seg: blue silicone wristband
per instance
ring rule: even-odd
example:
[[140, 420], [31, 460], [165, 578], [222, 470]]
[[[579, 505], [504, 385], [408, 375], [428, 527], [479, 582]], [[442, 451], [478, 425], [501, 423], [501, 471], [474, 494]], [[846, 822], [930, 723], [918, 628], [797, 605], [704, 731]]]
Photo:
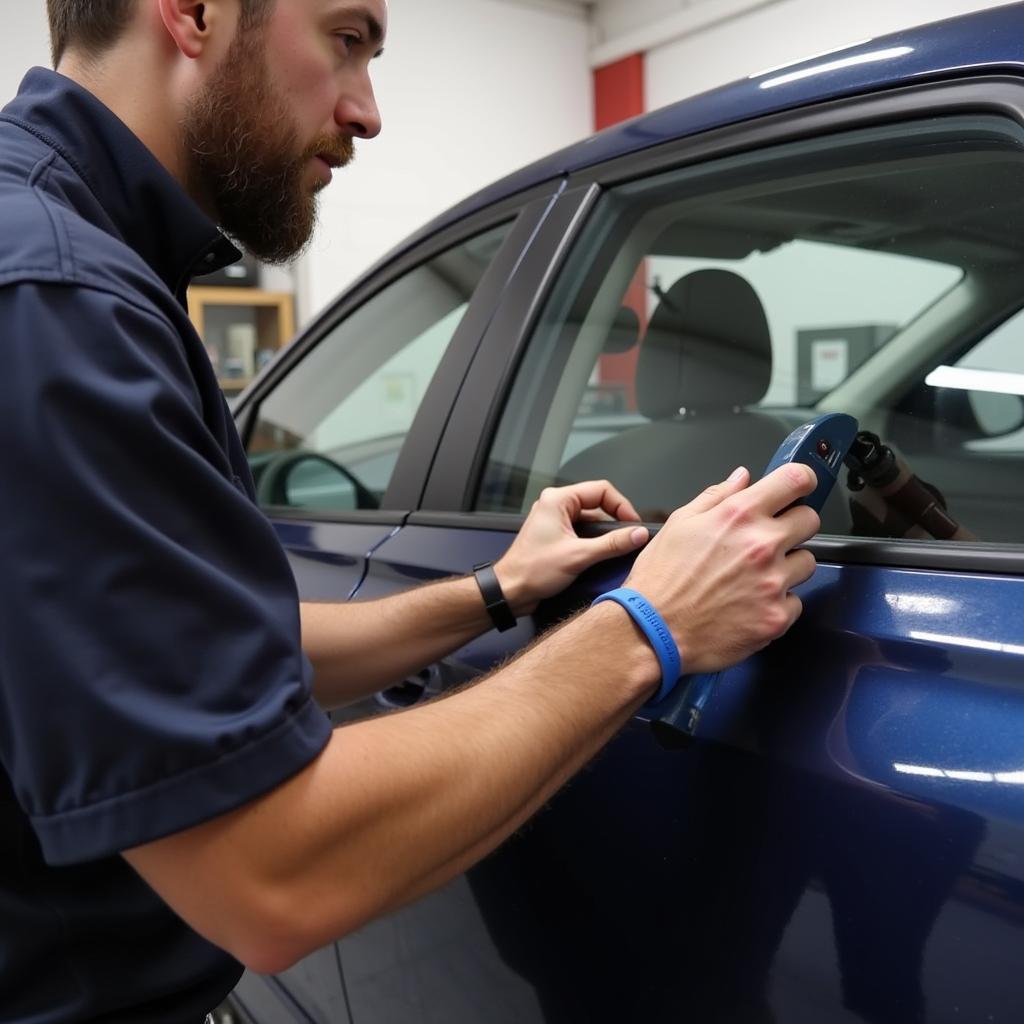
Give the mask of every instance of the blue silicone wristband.
[[641, 594], [629, 588], [622, 587], [602, 594], [592, 602], [592, 606], [605, 601], [614, 601], [626, 610], [644, 633], [656, 654], [662, 670], [662, 681], [659, 691], [650, 703], [657, 703], [664, 699], [675, 686], [683, 672], [679, 651], [671, 632], [658, 613]]

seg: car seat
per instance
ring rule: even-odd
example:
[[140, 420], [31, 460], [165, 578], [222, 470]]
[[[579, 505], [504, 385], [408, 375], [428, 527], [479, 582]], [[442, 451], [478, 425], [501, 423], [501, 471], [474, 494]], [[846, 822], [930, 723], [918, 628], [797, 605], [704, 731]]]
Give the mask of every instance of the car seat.
[[713, 483], [721, 480], [739, 465], [746, 465], [756, 479], [793, 426], [779, 417], [749, 409], [765, 396], [770, 382], [772, 365], [771, 341], [765, 311], [753, 287], [737, 273], [719, 269], [702, 269], [684, 276], [662, 295], [641, 344], [635, 380], [638, 409], [650, 422], [626, 430], [575, 455], [560, 468], [560, 483], [606, 477], [628, 496], [646, 518], [657, 520]]

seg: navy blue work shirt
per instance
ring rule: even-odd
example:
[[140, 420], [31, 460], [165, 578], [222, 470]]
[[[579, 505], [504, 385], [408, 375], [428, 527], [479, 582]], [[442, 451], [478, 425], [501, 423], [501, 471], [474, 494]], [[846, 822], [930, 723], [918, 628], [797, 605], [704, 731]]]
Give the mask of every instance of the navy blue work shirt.
[[329, 721], [311, 698], [311, 669], [301, 650], [296, 588], [282, 548], [256, 504], [246, 459], [205, 350], [186, 314], [184, 293], [193, 274], [221, 267], [239, 255], [136, 136], [91, 94], [57, 73], [34, 68], [0, 120], [0, 1022], [197, 1022], [235, 985], [241, 965], [189, 929], [128, 866], [118, 852], [220, 816], [278, 785], [314, 760], [329, 738]]

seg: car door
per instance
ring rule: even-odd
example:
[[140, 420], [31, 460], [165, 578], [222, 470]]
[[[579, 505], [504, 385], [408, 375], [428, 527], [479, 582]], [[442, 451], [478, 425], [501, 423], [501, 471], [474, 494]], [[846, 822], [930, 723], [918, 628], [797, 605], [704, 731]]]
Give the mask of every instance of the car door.
[[[409, 510], [415, 507], [452, 401], [507, 278], [551, 202], [550, 189], [542, 189], [445, 229], [386, 263], [326, 312], [236, 408], [261, 505], [267, 512], [289, 557], [303, 601], [345, 601], [361, 591], [370, 553], [400, 529]], [[329, 945], [278, 976], [245, 975], [232, 997], [235, 1009], [256, 1021], [294, 1020], [333, 1023], [350, 1019], [335, 948]], [[359, 706], [334, 713], [336, 724], [367, 711]]]
[[[693, 720], [671, 701], [638, 717], [546, 810], [481, 864], [437, 893], [338, 944], [354, 1022], [497, 1021], [899, 1022], [1015, 1019], [1024, 931], [1024, 524], [1017, 505], [1024, 467], [1010, 451], [1004, 488], [964, 445], [956, 497], [979, 475], [1005, 521], [998, 542], [922, 539], [914, 524], [863, 515], [864, 494], [843, 482], [824, 511], [815, 578], [799, 590], [805, 613], [785, 638], [719, 677]], [[789, 429], [823, 411], [847, 411], [883, 440], [898, 441], [905, 418], [915, 417], [923, 477], [952, 427], [989, 442], [1005, 429], [951, 415], [944, 395], [912, 408], [904, 400], [1024, 307], [1019, 267], [1024, 256], [1024, 85], [1003, 80], [938, 84], [818, 107], [660, 147], [574, 177], [545, 225], [552, 231], [503, 296], [450, 417], [418, 510], [372, 555], [363, 595], [383, 594], [499, 556], [542, 487], [599, 476], [619, 484], [655, 528], [668, 511], [743, 463], [757, 475]], [[403, 694], [409, 704], [483, 672], [626, 576], [627, 561], [600, 565], [510, 634], [488, 634], [425, 673], [431, 682]], [[1024, 353], [1014, 344], [1011, 375], [1024, 373]], [[980, 401], [990, 394], [976, 377], [970, 389]]]

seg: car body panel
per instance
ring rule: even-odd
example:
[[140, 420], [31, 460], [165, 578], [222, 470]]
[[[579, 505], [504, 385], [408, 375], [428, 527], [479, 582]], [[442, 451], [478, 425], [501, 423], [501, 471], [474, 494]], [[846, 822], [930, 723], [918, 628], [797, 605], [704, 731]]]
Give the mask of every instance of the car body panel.
[[364, 580], [369, 555], [399, 527], [366, 523], [311, 523], [279, 520], [274, 526], [288, 556], [303, 600], [316, 601], [342, 601], [350, 599], [357, 591]]
[[[786, 637], [720, 676], [702, 711], [696, 739], [664, 747], [651, 726], [664, 709], [642, 710], [602, 754], [522, 830], [476, 867], [439, 891], [315, 954], [311, 965], [267, 982], [246, 977], [240, 995], [274, 987], [274, 1011], [245, 1003], [258, 1024], [278, 1020], [281, 991], [295, 1004], [295, 1021], [317, 1020], [341, 993], [353, 1024], [423, 1021], [468, 1024], [698, 1021], [702, 1024], [953, 1024], [1021, 1019], [1024, 918], [1024, 552], [1020, 545], [884, 542], [826, 535], [810, 543], [820, 562], [814, 579], [799, 589], [805, 613]], [[435, 243], [531, 189], [522, 228], [472, 303], [460, 342], [399, 455], [390, 494], [402, 496], [389, 512], [326, 516], [270, 511], [305, 599], [379, 598], [501, 557], [522, 517], [471, 512], [488, 445], [526, 345], [572, 247], [611, 183], [786, 138], [953, 109], [998, 110], [1019, 122], [1024, 73], [1024, 5], [1017, 4], [872, 41], [757, 76], [634, 120], [526, 168], [443, 215], [401, 246], [320, 319], [319, 333]], [[490, 632], [392, 688], [333, 715], [336, 724], [418, 704], [477, 678], [627, 576], [629, 559], [598, 565], [509, 633]], [[1000, 472], [1020, 473], [1012, 452], [968, 462], [948, 495], [957, 506], [996, 522], [1000, 496], [1021, 494], [1018, 476], [1001, 488]], [[289, 366], [272, 366], [239, 409], [243, 418]], [[929, 480], [941, 472], [923, 459], [921, 472]]]
[[[799, 589], [805, 612], [788, 637], [724, 675], [705, 711], [698, 739], [683, 750], [664, 750], [655, 741], [644, 713], [532, 824], [458, 883], [340, 943], [355, 1020], [669, 1021], [688, 1006], [700, 1021], [801, 1020], [939, 1021], [1013, 1019], [1024, 938], [1024, 748], [1018, 734], [1024, 714], [1024, 579], [821, 564], [813, 580]], [[366, 592], [378, 596], [462, 569], [468, 560], [499, 558], [513, 535], [499, 531], [409, 525], [374, 552]], [[449, 658], [449, 685], [458, 685], [498, 663], [544, 629], [624, 579], [626, 561], [599, 567], [511, 634], [489, 633]], [[470, 1015], [461, 971], [468, 958], [495, 986], [487, 1014]], [[821, 985], [824, 976], [836, 990], [813, 1004], [799, 979]], [[390, 990], [407, 1016], [375, 1016]], [[365, 970], [368, 943], [377, 969]]]
[[249, 1024], [250, 1020], [263, 1024], [351, 1024], [336, 947], [328, 946], [305, 958], [288, 971], [276, 976], [259, 975], [247, 972], [232, 994], [229, 1005], [233, 1016], [242, 1018], [236, 1024]]

